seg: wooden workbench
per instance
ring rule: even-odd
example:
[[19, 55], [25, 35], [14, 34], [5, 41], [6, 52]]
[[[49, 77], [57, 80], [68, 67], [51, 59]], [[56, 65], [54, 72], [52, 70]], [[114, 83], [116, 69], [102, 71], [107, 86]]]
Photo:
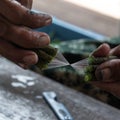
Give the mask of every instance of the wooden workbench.
[[[54, 115], [52, 111], [49, 107], [44, 100], [42, 96], [42, 92], [47, 91], [52, 91], [56, 92], [59, 98], [59, 101], [63, 103], [68, 109], [75, 120], [119, 120], [120, 118], [120, 112], [119, 110], [109, 106], [105, 104], [95, 100], [83, 94], [68, 88], [45, 77], [32, 72], [28, 70], [24, 70], [11, 63], [2, 57], [0, 60], [0, 120], [57, 120], [56, 116]], [[22, 76], [22, 80], [20, 76]]]

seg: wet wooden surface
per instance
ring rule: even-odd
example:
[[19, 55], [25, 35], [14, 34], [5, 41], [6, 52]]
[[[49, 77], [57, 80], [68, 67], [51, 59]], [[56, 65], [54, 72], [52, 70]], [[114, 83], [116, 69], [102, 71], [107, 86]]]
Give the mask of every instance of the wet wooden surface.
[[69, 3], [69, 2], [62, 0], [35, 0], [33, 5], [33, 9], [35, 9], [41, 11], [46, 12], [60, 19], [75, 25], [86, 29], [91, 31], [96, 32], [103, 35], [111, 37], [120, 35], [120, 28], [119, 30], [120, 24], [120, 20], [107, 16], [91, 10], [84, 8], [84, 7]]
[[46, 103], [43, 98], [42, 96], [42, 92], [47, 91], [53, 91], [57, 93], [60, 102], [62, 102], [68, 109], [71, 114], [75, 120], [119, 120], [120, 118], [120, 111], [114, 108], [95, 100], [81, 93], [79, 93], [62, 85], [42, 76], [27, 70], [24, 70], [9, 62], [2, 58], [0, 60], [0, 120], [58, 120]]

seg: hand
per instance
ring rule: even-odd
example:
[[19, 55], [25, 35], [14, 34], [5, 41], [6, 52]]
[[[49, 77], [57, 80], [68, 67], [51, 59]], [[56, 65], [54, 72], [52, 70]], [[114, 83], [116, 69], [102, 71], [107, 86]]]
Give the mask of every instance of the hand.
[[[49, 36], [47, 34], [40, 32], [33, 31], [32, 28], [37, 28], [45, 26], [51, 23], [52, 22], [52, 18], [49, 15], [40, 13], [36, 13], [25, 7], [15, 0], [0, 0], [0, 54], [5, 57], [19, 65], [24, 68], [26, 68], [33, 64], [37, 63], [38, 59], [37, 54], [32, 51], [29, 49], [43, 47], [49, 44], [50, 40]], [[20, 0], [20, 2], [26, 6], [29, 4], [24, 4], [27, 3], [22, 1], [31, 1], [29, 5], [31, 4], [32, 1], [30, 0]]]
[[[91, 83], [95, 85], [96, 85], [96, 86], [109, 92], [118, 97], [120, 97], [120, 59], [113, 59], [115, 60], [111, 60], [103, 63], [99, 66], [98, 67], [96, 70], [95, 74], [97, 79], [99, 80], [95, 82], [93, 82]], [[92, 55], [96, 57], [104, 57], [110, 55], [112, 55], [120, 57], [120, 45], [112, 49], [111, 50], [108, 44], [102, 44]]]

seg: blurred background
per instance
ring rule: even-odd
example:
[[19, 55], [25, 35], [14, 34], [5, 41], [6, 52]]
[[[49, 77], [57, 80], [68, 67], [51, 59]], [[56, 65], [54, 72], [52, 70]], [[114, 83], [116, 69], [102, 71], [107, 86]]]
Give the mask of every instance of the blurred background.
[[34, 9], [41, 11], [46, 12], [60, 19], [75, 25], [86, 29], [92, 31], [99, 33], [106, 36], [113, 37], [120, 36], [120, 0], [34, 0], [33, 10]]

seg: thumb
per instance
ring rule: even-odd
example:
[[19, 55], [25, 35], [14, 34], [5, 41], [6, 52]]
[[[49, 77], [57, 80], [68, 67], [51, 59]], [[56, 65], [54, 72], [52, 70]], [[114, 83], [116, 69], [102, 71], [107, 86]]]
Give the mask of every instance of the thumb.
[[96, 57], [104, 57], [108, 55], [110, 50], [110, 46], [108, 44], [104, 43], [101, 45], [94, 51], [92, 52], [94, 53], [90, 54]]

